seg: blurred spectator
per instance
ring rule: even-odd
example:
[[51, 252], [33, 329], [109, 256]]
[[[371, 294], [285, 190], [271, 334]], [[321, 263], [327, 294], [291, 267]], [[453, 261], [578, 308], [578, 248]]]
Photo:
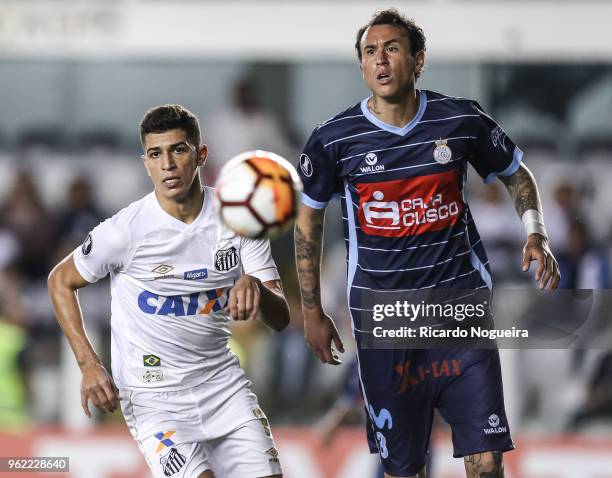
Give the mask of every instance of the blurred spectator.
[[475, 188], [475, 197], [470, 199], [470, 208], [477, 220], [479, 233], [487, 249], [487, 254], [496, 282], [500, 284], [504, 281], [515, 278], [523, 280], [525, 275], [521, 273], [520, 265], [522, 249], [526, 238], [524, 230], [508, 196], [501, 183], [495, 182], [486, 186], [479, 181]]
[[20, 253], [17, 259], [16, 264], [23, 275], [28, 279], [34, 280], [44, 278], [48, 273], [50, 256], [54, 239], [54, 229], [51, 217], [43, 204], [30, 172], [26, 170], [22, 170], [17, 173], [13, 189], [8, 195], [4, 203], [0, 208], [0, 222], [15, 235], [20, 245]]
[[63, 210], [59, 215], [58, 220], [58, 239], [61, 247], [66, 249], [66, 254], [85, 239], [89, 231], [102, 221], [105, 217], [96, 203], [93, 194], [91, 185], [88, 179], [83, 176], [76, 176], [68, 186], [65, 203]]
[[23, 317], [23, 310], [18, 290], [17, 278], [11, 266], [18, 253], [18, 247], [16, 239], [9, 232], [0, 229], [0, 336], [3, 340], [0, 340], [0, 424], [3, 428], [21, 425], [27, 421], [26, 406], [26, 392], [21, 365], [21, 354], [26, 344], [26, 335], [22, 327]]
[[569, 253], [572, 247], [569, 240], [569, 234], [570, 224], [579, 218], [578, 212], [579, 200], [577, 192], [573, 182], [569, 180], [563, 180], [553, 189], [553, 202], [550, 208], [545, 211], [545, 216], [547, 231], [556, 255], [565, 254]]
[[227, 160], [240, 153], [250, 150], [261, 149], [271, 151], [286, 157], [291, 157], [291, 148], [287, 138], [274, 115], [261, 108], [255, 85], [250, 77], [245, 77], [237, 82], [233, 87], [232, 91], [231, 104], [214, 114], [208, 128], [203, 131], [204, 142], [208, 144], [210, 151], [207, 167], [202, 170], [206, 177], [206, 183], [211, 184], [219, 170]]
[[586, 224], [580, 221], [575, 220], [569, 225], [567, 249], [557, 255], [562, 277], [558, 288], [567, 289], [605, 289], [608, 283], [609, 268], [606, 253], [591, 241]]

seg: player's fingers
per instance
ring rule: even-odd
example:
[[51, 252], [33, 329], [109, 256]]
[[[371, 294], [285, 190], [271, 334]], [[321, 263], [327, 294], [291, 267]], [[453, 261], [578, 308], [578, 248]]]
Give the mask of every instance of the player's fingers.
[[102, 385], [102, 390], [105, 396], [110, 407], [110, 411], [113, 412], [117, 409], [118, 401], [118, 397], [112, 385], [112, 382], [108, 381]]
[[531, 250], [527, 248], [526, 247], [523, 253], [522, 268], [523, 272], [525, 272], [529, 270], [531, 260], [532, 260]]
[[238, 320], [244, 320], [245, 318], [246, 302], [246, 293], [245, 289], [240, 289], [237, 293], [237, 306], [236, 304], [237, 310], [237, 314], [235, 318]]
[[558, 264], [555, 259], [554, 261], [553, 259], [553, 269], [554, 267], [553, 277], [550, 284], [550, 289], [551, 291], [556, 289], [559, 284], [561, 278]]
[[541, 279], [541, 283], [540, 287], [541, 289], [545, 289], [549, 282], [552, 277], [554, 270], [554, 268], [552, 256], [548, 255], [546, 259], [546, 265], [545, 270]]
[[91, 413], [89, 409], [88, 400], [88, 395], [83, 391], [81, 391], [81, 402], [82, 408], [84, 412], [88, 418], [91, 418]]
[[252, 309], [249, 318], [249, 320], [253, 320], [257, 318], [259, 311], [259, 310], [261, 295], [259, 288], [255, 288], [253, 291]]
[[336, 348], [339, 352], [344, 353], [344, 348], [343, 343], [337, 331], [338, 330], [334, 330], [332, 335], [332, 339], [334, 344]]
[[245, 303], [244, 316], [244, 320], [247, 320], [251, 318], [253, 310], [254, 296], [254, 292], [252, 288], [253, 287], [248, 287], [245, 291]]
[[231, 318], [234, 319], [236, 318], [236, 301], [237, 303], [236, 294], [236, 289], [235, 287], [231, 289], [229, 293], [228, 302], [226, 306], [226, 310], [227, 310]]
[[538, 281], [541, 279], [546, 266], [546, 258], [543, 253], [537, 253], [533, 254], [533, 255], [537, 261], [538, 265], [535, 272], [535, 280]]
[[97, 399], [97, 404], [95, 400], [94, 403], [99, 410], [105, 413], [109, 413], [113, 411], [110, 403], [106, 396], [105, 392], [100, 385], [97, 385], [94, 390], [95, 395]]

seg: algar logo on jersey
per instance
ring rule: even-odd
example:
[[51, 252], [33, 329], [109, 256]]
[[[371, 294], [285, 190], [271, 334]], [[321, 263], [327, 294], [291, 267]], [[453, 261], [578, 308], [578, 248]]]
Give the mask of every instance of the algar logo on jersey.
[[203, 315], [222, 310], [227, 303], [229, 292], [229, 288], [220, 288], [220, 289], [198, 292], [183, 296], [179, 295], [167, 296], [162, 296], [146, 290], [142, 291], [138, 297], [138, 306], [141, 311], [147, 314], [158, 315], [170, 315], [178, 317], [182, 316]]
[[391, 181], [357, 184], [360, 201], [359, 210], [360, 229], [366, 234], [390, 237], [412, 236], [448, 228], [454, 225], [460, 216], [463, 208], [459, 186], [458, 170], [451, 170], [446, 172]]

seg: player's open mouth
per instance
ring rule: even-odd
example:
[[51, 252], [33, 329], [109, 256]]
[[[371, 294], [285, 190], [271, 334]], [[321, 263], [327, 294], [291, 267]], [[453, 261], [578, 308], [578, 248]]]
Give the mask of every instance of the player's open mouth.
[[377, 78], [378, 83], [382, 84], [386, 84], [390, 82], [392, 78], [390, 74], [386, 73], [379, 73], [376, 78]]
[[180, 182], [181, 181], [179, 177], [171, 177], [163, 180], [163, 182], [167, 187], [172, 188], [178, 186], [178, 185]]

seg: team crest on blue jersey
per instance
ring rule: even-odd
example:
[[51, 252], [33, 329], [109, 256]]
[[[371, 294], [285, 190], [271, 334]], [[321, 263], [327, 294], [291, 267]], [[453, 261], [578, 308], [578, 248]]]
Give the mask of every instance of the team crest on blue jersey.
[[435, 161], [441, 164], [446, 164], [450, 162], [452, 158], [452, 152], [450, 148], [447, 144], [447, 140], [439, 140], [435, 141], [436, 146], [434, 150], [433, 155]]
[[304, 154], [303, 153], [300, 157], [300, 163], [299, 161], [300, 168], [303, 173], [306, 177], [311, 177], [313, 173], [313, 165], [308, 155]]

